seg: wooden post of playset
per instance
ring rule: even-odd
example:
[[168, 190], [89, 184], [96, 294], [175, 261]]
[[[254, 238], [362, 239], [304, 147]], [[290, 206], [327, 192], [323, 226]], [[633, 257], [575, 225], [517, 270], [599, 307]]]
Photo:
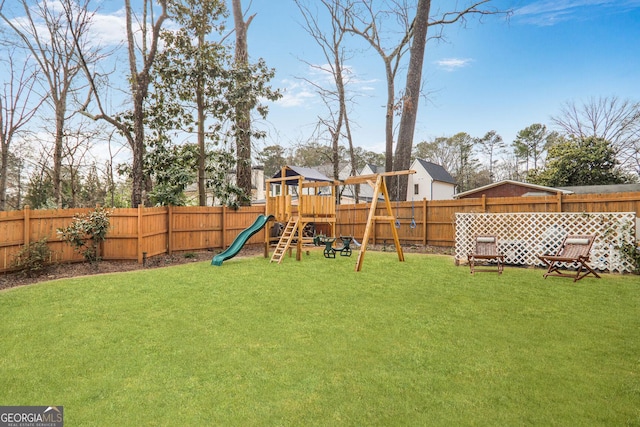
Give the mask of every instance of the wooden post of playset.
[[[393, 176], [415, 174], [416, 170], [403, 170], [405, 171], [384, 172], [386, 173], [357, 176], [347, 178], [344, 182], [347, 185], [351, 184], [366, 183], [372, 186], [374, 190], [366, 226], [361, 246], [355, 268], [356, 272], [361, 271], [362, 265], [366, 251], [369, 238], [376, 221], [387, 221], [391, 229], [399, 261], [404, 262], [404, 256], [395, 224], [395, 220], [385, 180], [385, 176]], [[378, 197], [382, 193], [384, 201], [387, 215], [376, 215]]]
[[[303, 190], [303, 177], [299, 175], [298, 180], [298, 216], [302, 221], [303, 214], [306, 210], [306, 206], [304, 205]], [[296, 260], [301, 261], [302, 246], [303, 236], [303, 231], [305, 224], [303, 220], [298, 227], [298, 236], [296, 244]]]

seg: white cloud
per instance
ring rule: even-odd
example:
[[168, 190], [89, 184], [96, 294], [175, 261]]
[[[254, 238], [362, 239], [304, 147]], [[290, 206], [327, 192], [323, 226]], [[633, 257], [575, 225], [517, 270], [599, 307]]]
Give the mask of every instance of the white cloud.
[[119, 11], [112, 14], [98, 14], [94, 15], [91, 30], [94, 38], [100, 41], [100, 44], [108, 46], [118, 45], [126, 40], [126, 23], [124, 13], [124, 11]]
[[[280, 85], [283, 95], [281, 99], [277, 101], [277, 105], [287, 108], [296, 107], [308, 107], [318, 103], [320, 99], [319, 90], [322, 88], [331, 89], [335, 84], [332, 68], [329, 64], [313, 64], [308, 66], [306, 76], [298, 78], [294, 80], [288, 79], [283, 80]], [[348, 91], [359, 93], [371, 92], [375, 90], [374, 85], [380, 80], [376, 79], [360, 79], [353, 67], [345, 65], [343, 69], [343, 77]]]
[[461, 68], [468, 66], [473, 60], [468, 58], [447, 58], [436, 61], [435, 62], [438, 66], [446, 71], [454, 71]]
[[546, 26], [554, 25], [561, 22], [571, 20], [589, 18], [597, 15], [594, 11], [597, 7], [601, 11], [608, 11], [612, 13], [619, 13], [629, 9], [640, 7], [640, 0], [539, 0], [514, 10], [514, 18], [533, 25]]
[[317, 96], [309, 84], [303, 81], [283, 80], [282, 98], [275, 102], [282, 107], [289, 108], [305, 106], [312, 102]]

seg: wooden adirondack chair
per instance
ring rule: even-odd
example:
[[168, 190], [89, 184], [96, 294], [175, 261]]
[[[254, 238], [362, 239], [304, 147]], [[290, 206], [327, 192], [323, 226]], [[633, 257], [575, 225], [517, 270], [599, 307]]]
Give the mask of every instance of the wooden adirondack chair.
[[[473, 274], [478, 271], [496, 271], [500, 274], [502, 274], [504, 263], [504, 255], [499, 253], [497, 245], [498, 240], [496, 236], [492, 235], [481, 235], [476, 236], [475, 247], [475, 252], [468, 254], [468, 258], [471, 274]], [[498, 270], [484, 268], [486, 269], [476, 269], [476, 261], [481, 261], [487, 267], [492, 265], [493, 261]]]
[[[567, 235], [563, 241], [562, 244], [556, 254], [540, 254], [536, 256], [548, 266], [547, 272], [544, 275], [544, 279], [548, 276], [570, 277], [574, 279], [574, 282], [579, 280], [590, 274], [600, 279], [600, 276], [588, 265], [591, 248], [595, 239], [595, 235]], [[568, 264], [573, 264], [576, 268], [576, 274], [567, 273], [559, 270]]]

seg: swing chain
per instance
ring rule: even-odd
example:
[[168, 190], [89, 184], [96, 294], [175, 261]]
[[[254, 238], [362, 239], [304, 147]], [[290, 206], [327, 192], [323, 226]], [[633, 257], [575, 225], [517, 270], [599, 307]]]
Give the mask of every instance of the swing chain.
[[[401, 225], [399, 215], [400, 193], [400, 187], [399, 185], [400, 177], [398, 174], [397, 178], [396, 201], [396, 213], [395, 228], [399, 230]], [[414, 199], [412, 196], [412, 212], [411, 221], [409, 225], [410, 229], [414, 229], [418, 226], [415, 220], [415, 212]]]
[[397, 175], [396, 202], [396, 213], [395, 228], [399, 230], [401, 225], [400, 221], [399, 216], [400, 190], [400, 185], [399, 187], [400, 181], [400, 177], [401, 176]]

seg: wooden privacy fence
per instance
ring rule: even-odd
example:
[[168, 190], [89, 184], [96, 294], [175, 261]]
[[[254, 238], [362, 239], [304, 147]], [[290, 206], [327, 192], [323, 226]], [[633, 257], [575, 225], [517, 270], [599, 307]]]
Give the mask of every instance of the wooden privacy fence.
[[[145, 254], [149, 257], [177, 252], [226, 248], [239, 233], [254, 222], [257, 216], [266, 213], [264, 204], [250, 207], [242, 207], [236, 211], [223, 207], [145, 207], [111, 210], [111, 226], [101, 250], [101, 256], [107, 260], [134, 260], [141, 262]], [[455, 247], [455, 213], [582, 212], [634, 212], [637, 216], [640, 211], [640, 192], [588, 195], [566, 195], [535, 197], [485, 198], [391, 203], [399, 223], [398, 234], [403, 245], [426, 245]], [[13, 259], [24, 245], [46, 237], [53, 254], [51, 262], [66, 262], [79, 261], [83, 258], [57, 236], [56, 229], [68, 226], [76, 213], [87, 213], [93, 209], [33, 210], [26, 208], [20, 211], [0, 212], [0, 272], [10, 270]], [[336, 235], [352, 235], [359, 241], [364, 235], [370, 204], [340, 205], [336, 210]], [[369, 244], [393, 243], [389, 222], [380, 222], [373, 226]], [[265, 241], [265, 229], [251, 237], [248, 244], [259, 244]], [[378, 214], [383, 215], [381, 205]]]
[[[576, 195], [540, 196], [536, 197], [482, 198], [471, 199], [404, 202], [393, 202], [392, 207], [395, 215], [399, 220], [398, 234], [402, 244], [428, 245], [450, 247], [456, 246], [455, 228], [456, 214], [461, 213], [527, 213], [538, 212], [542, 213], [567, 212], [581, 213], [606, 212], [635, 212], [637, 217], [640, 210], [640, 192], [627, 193]], [[370, 204], [341, 205], [337, 212], [336, 235], [352, 235], [357, 239], [363, 236]], [[389, 223], [382, 222], [375, 225], [370, 242], [373, 244], [393, 241]], [[384, 207], [380, 206], [377, 213], [382, 216]]]
[[[141, 263], [144, 256], [150, 257], [177, 252], [222, 248], [230, 244], [239, 233], [254, 222], [257, 216], [264, 213], [264, 206], [242, 207], [236, 211], [223, 207], [146, 207], [110, 209], [110, 226], [106, 240], [100, 248], [101, 257], [106, 260], [135, 260]], [[68, 226], [73, 220], [74, 215], [92, 211], [92, 209], [32, 210], [26, 208], [21, 211], [0, 212], [0, 272], [10, 270], [15, 256], [26, 244], [46, 238], [52, 253], [51, 262], [66, 262], [83, 261], [82, 256], [75, 252], [69, 244], [60, 240], [56, 230]], [[249, 244], [264, 243], [264, 233], [258, 233], [249, 240]]]

